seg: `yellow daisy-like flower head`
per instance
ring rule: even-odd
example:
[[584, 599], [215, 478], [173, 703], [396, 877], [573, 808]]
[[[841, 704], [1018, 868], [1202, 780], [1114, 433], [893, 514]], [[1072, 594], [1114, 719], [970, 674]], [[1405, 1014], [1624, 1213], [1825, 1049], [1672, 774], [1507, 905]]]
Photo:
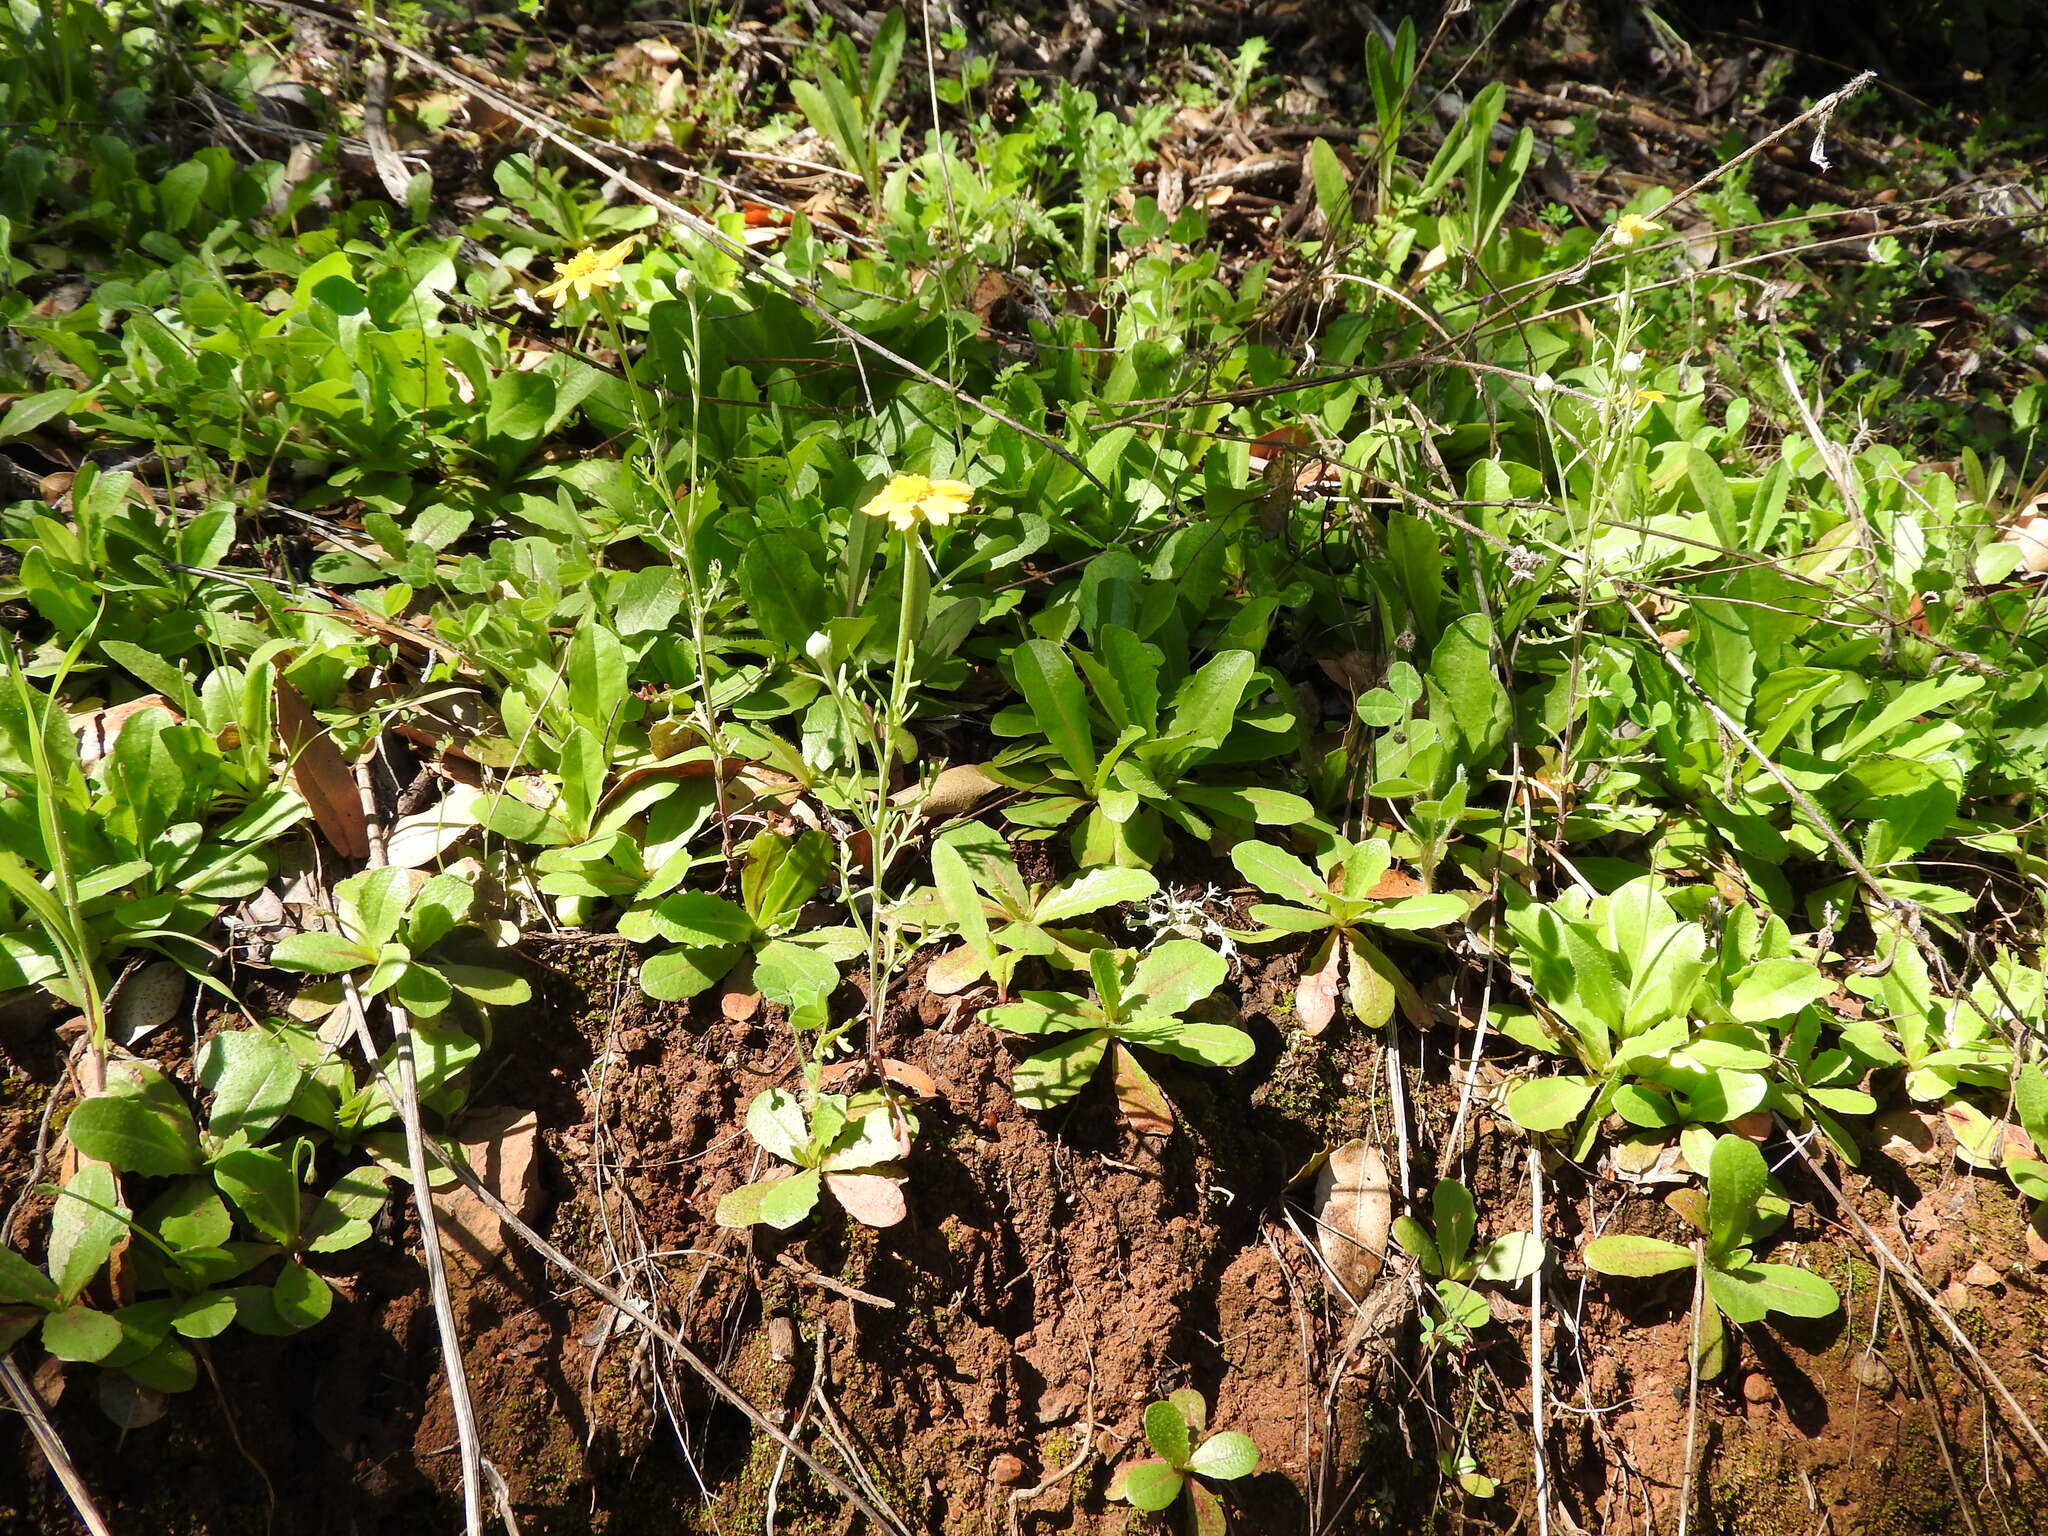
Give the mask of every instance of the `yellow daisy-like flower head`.
[[554, 281], [538, 290], [538, 297], [548, 300], [558, 308], [564, 304], [572, 291], [577, 298], [589, 298], [596, 290], [613, 286], [620, 281], [620, 269], [641, 236], [633, 235], [605, 249], [587, 249], [558, 264]]
[[1655, 220], [1633, 214], [1622, 214], [1613, 227], [1613, 243], [1618, 246], [1629, 246], [1646, 235], [1663, 232], [1665, 226]]
[[860, 509], [867, 515], [887, 519], [897, 531], [907, 533], [920, 523], [928, 521], [937, 526], [945, 526], [952, 518], [969, 511], [972, 499], [972, 486], [957, 480], [931, 480], [919, 474], [901, 474], [894, 477]]

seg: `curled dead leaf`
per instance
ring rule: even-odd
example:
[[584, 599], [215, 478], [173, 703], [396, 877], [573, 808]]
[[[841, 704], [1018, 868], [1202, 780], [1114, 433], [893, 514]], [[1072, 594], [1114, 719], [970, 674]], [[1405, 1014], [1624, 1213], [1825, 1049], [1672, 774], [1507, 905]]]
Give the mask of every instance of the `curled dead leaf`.
[[289, 776], [310, 810], [316, 826], [338, 855], [354, 860], [368, 856], [369, 845], [361, 802], [350, 767], [294, 686], [279, 675], [273, 683], [277, 732], [289, 755]]
[[88, 771], [109, 754], [126, 723], [144, 710], [155, 708], [166, 710], [176, 722], [184, 718], [163, 695], [153, 693], [121, 704], [81, 712], [70, 717], [70, 729], [77, 740], [80, 768]]
[[1314, 1193], [1318, 1245], [1330, 1276], [1353, 1302], [1361, 1299], [1370, 1288], [1383, 1267], [1392, 1223], [1392, 1190], [1384, 1157], [1364, 1139], [1355, 1139], [1333, 1149], [1318, 1175]]

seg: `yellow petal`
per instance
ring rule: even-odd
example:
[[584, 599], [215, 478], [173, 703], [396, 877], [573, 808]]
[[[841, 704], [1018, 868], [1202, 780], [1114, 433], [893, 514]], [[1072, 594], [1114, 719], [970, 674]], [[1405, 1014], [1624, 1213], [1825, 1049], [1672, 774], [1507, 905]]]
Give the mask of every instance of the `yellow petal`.
[[900, 529], [905, 529], [919, 519], [919, 503], [932, 494], [931, 482], [922, 475], [896, 475], [861, 509], [867, 515], [887, 518]]
[[921, 500], [920, 504], [926, 515], [933, 523], [942, 526], [946, 525], [952, 517], [963, 514], [971, 507], [972, 487], [963, 482], [952, 480], [933, 481], [931, 492]]

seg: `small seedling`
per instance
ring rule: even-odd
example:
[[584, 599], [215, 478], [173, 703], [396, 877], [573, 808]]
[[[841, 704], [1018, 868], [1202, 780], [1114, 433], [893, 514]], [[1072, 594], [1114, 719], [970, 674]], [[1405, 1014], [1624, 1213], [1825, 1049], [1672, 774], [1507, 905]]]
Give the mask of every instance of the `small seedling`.
[[1490, 1316], [1488, 1304], [1473, 1283], [1514, 1284], [1526, 1279], [1544, 1264], [1547, 1248], [1533, 1232], [1509, 1233], [1474, 1249], [1478, 1214], [1471, 1194], [1459, 1181], [1440, 1181], [1432, 1193], [1433, 1232], [1411, 1217], [1398, 1218], [1392, 1228], [1394, 1238], [1436, 1282], [1431, 1314], [1425, 1324], [1426, 1334], [1453, 1347], [1462, 1347]]
[[742, 1227], [763, 1224], [787, 1230], [812, 1213], [823, 1191], [829, 1189], [849, 1215], [870, 1226], [889, 1227], [908, 1213], [902, 1192], [905, 1176], [900, 1162], [909, 1152], [917, 1127], [907, 1112], [879, 1093], [858, 1095], [816, 1094], [807, 1113], [802, 1099], [778, 1088], [757, 1095], [747, 1114], [747, 1128], [761, 1148], [795, 1166], [794, 1172], [746, 1184], [724, 1196], [715, 1215], [721, 1226]]
[[1840, 1297], [1828, 1280], [1796, 1266], [1755, 1262], [1751, 1246], [1783, 1220], [1788, 1204], [1768, 1191], [1768, 1168], [1756, 1144], [1729, 1133], [1714, 1142], [1704, 1199], [1695, 1187], [1674, 1192], [1666, 1202], [1702, 1233], [1691, 1247], [1651, 1237], [1619, 1234], [1598, 1238], [1586, 1246], [1583, 1256], [1588, 1268], [1609, 1276], [1653, 1276], [1691, 1267], [1703, 1269], [1706, 1296], [1711, 1304], [1696, 1319], [1696, 1358], [1701, 1377], [1719, 1376], [1731, 1359], [1723, 1319], [1737, 1325], [1761, 1321], [1769, 1313], [1808, 1318], [1825, 1317], [1840, 1309]]
[[1258, 1467], [1259, 1453], [1249, 1437], [1238, 1431], [1222, 1431], [1195, 1442], [1207, 1425], [1207, 1406], [1200, 1392], [1183, 1388], [1148, 1406], [1144, 1416], [1145, 1436], [1156, 1456], [1119, 1467], [1109, 1488], [1109, 1497], [1148, 1512], [1163, 1511], [1185, 1495], [1195, 1536], [1220, 1536], [1227, 1526], [1222, 1502], [1206, 1481], [1233, 1481], [1249, 1475]]

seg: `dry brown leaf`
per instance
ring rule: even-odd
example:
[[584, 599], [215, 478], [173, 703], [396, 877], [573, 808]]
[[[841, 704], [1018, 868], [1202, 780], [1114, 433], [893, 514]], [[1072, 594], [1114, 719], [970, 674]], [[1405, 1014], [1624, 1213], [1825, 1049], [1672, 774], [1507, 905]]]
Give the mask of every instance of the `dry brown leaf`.
[[1872, 1124], [1878, 1136], [1878, 1152], [1906, 1166], [1924, 1163], [1938, 1156], [1937, 1139], [1929, 1117], [1906, 1108], [1897, 1108], [1878, 1115]]
[[[477, 1110], [465, 1116], [457, 1131], [466, 1163], [479, 1181], [519, 1218], [529, 1220], [536, 1214], [540, 1191], [538, 1163], [539, 1143], [537, 1115], [531, 1110], [515, 1106], [500, 1106]], [[442, 1219], [443, 1243], [475, 1268], [499, 1266], [506, 1251], [502, 1222], [491, 1206], [460, 1184], [433, 1194], [435, 1207]]]
[[338, 854], [347, 859], [367, 858], [369, 845], [359, 794], [347, 762], [294, 687], [279, 674], [274, 683], [277, 731], [289, 755], [289, 773], [294, 785], [307, 804], [318, 829]]
[[168, 961], [156, 961], [126, 973], [111, 998], [110, 1023], [117, 1039], [125, 1046], [131, 1046], [178, 1015], [189, 984], [183, 968]]
[[1356, 1138], [1332, 1150], [1317, 1177], [1314, 1195], [1318, 1246], [1331, 1276], [1354, 1303], [1367, 1293], [1384, 1265], [1392, 1222], [1392, 1191], [1385, 1159], [1366, 1140]]
[[153, 693], [125, 703], [86, 711], [70, 716], [70, 729], [77, 739], [80, 768], [88, 771], [110, 753], [127, 722], [142, 711], [151, 708], [164, 709], [176, 721], [184, 718], [163, 695]]
[[2000, 534], [2000, 541], [2017, 546], [2021, 553], [2019, 569], [2030, 574], [2048, 573], [2048, 495], [2034, 497], [2022, 510], [2018, 511]]

